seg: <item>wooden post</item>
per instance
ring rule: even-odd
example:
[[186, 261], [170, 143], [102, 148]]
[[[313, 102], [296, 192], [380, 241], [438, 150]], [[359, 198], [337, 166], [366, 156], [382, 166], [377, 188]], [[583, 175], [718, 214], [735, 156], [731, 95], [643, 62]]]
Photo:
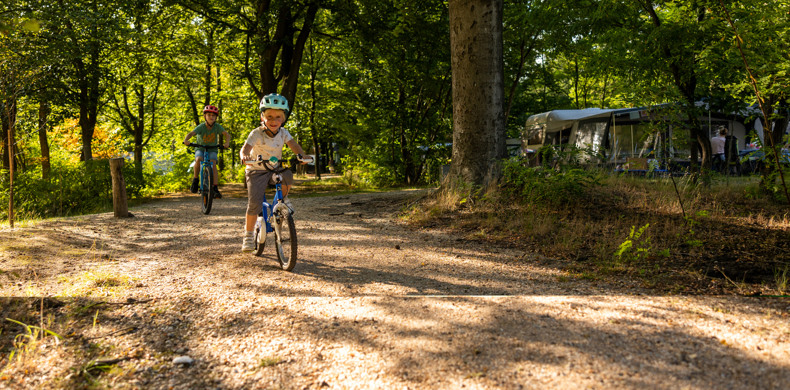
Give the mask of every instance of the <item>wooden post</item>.
[[122, 218], [129, 217], [127, 202], [125, 183], [122, 172], [124, 160], [123, 158], [113, 158], [109, 160], [112, 182], [113, 203], [114, 215], [117, 218]]

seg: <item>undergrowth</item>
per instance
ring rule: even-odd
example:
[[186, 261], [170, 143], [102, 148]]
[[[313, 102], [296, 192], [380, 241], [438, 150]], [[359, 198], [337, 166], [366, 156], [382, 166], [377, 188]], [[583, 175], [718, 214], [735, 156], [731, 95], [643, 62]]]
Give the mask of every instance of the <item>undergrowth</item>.
[[[651, 178], [616, 175], [600, 170], [570, 166], [551, 169], [524, 167], [515, 159], [505, 164], [501, 181], [483, 193], [456, 183], [447, 183], [430, 197], [406, 211], [404, 218], [419, 225], [444, 225], [475, 240], [514, 246], [555, 259], [571, 275], [583, 275], [588, 280], [630, 278], [642, 286], [672, 293], [785, 293], [790, 260], [790, 220], [786, 207], [770, 196], [761, 196], [754, 190], [760, 179], [756, 177], [725, 178], [714, 176], [707, 187], [688, 177], [667, 177]], [[727, 278], [740, 280], [737, 290]]]

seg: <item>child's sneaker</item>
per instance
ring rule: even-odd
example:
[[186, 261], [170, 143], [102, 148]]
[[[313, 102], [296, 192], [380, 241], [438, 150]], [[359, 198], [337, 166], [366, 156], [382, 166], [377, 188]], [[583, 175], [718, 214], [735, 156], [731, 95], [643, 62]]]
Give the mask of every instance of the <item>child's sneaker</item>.
[[212, 191], [213, 198], [217, 199], [221, 199], [222, 197], [221, 193], [219, 191], [217, 186], [213, 186]]
[[190, 190], [192, 193], [196, 193], [198, 192], [199, 180], [198, 178], [193, 178], [192, 184], [191, 185]]
[[242, 252], [250, 252], [254, 250], [255, 249], [254, 242], [254, 232], [246, 232], [246, 233], [243, 240], [242, 249], [241, 247]]

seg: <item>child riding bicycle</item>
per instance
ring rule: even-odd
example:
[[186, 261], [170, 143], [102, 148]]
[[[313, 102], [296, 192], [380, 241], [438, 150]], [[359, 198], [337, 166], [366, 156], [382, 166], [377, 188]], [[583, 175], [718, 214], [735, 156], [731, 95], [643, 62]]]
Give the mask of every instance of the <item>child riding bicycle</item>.
[[[198, 144], [215, 146], [219, 146], [219, 135], [222, 134], [224, 141], [224, 148], [228, 148], [230, 139], [229, 135], [222, 125], [216, 122], [219, 112], [218, 107], [211, 105], [206, 105], [203, 110], [205, 122], [198, 125], [192, 131], [187, 134], [183, 143], [188, 146], [190, 145], [190, 140], [194, 135]], [[193, 171], [193, 180], [190, 189], [191, 193], [197, 193], [199, 184], [198, 174], [200, 165], [205, 158], [213, 162], [213, 183], [215, 183], [211, 190], [213, 197], [219, 199], [221, 196], [216, 183], [218, 183], [217, 156], [217, 148], [212, 148], [204, 150], [203, 148], [196, 148], [195, 153], [195, 163]]]
[[[265, 161], [275, 156], [279, 162], [282, 158], [283, 147], [287, 145], [297, 156], [306, 154], [302, 148], [282, 125], [286, 121], [289, 111], [288, 100], [283, 96], [275, 93], [264, 96], [259, 105], [262, 126], [252, 130], [248, 136], [240, 152], [240, 157], [243, 162], [255, 159], [259, 154]], [[254, 230], [257, 218], [262, 211], [262, 203], [267, 186], [274, 183], [271, 178], [274, 173], [259, 165], [247, 165], [245, 172], [248, 194], [248, 203], [246, 211], [245, 232], [241, 251], [248, 252], [254, 250]], [[293, 211], [291, 203], [287, 196], [290, 188], [293, 183], [293, 173], [289, 170], [285, 170], [281, 173], [282, 179], [282, 189], [284, 197], [284, 203]]]

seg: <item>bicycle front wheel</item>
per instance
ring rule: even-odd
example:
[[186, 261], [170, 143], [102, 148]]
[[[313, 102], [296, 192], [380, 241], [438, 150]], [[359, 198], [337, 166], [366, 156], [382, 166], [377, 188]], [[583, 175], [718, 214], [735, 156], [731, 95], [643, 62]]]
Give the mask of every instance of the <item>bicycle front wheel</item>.
[[202, 168], [201, 174], [203, 177], [201, 189], [202, 199], [202, 211], [205, 215], [209, 214], [212, 206], [213, 199], [213, 195], [211, 191], [213, 187], [213, 181], [212, 183], [213, 173], [210, 165], [204, 165]]
[[297, 256], [297, 242], [296, 231], [293, 218], [290, 212], [279, 210], [275, 216], [274, 240], [279, 264], [283, 270], [290, 271], [295, 267]]
[[261, 216], [259, 216], [258, 221], [254, 230], [254, 252], [256, 256], [261, 256], [263, 252], [265, 247], [266, 231], [266, 227], [263, 221]]

